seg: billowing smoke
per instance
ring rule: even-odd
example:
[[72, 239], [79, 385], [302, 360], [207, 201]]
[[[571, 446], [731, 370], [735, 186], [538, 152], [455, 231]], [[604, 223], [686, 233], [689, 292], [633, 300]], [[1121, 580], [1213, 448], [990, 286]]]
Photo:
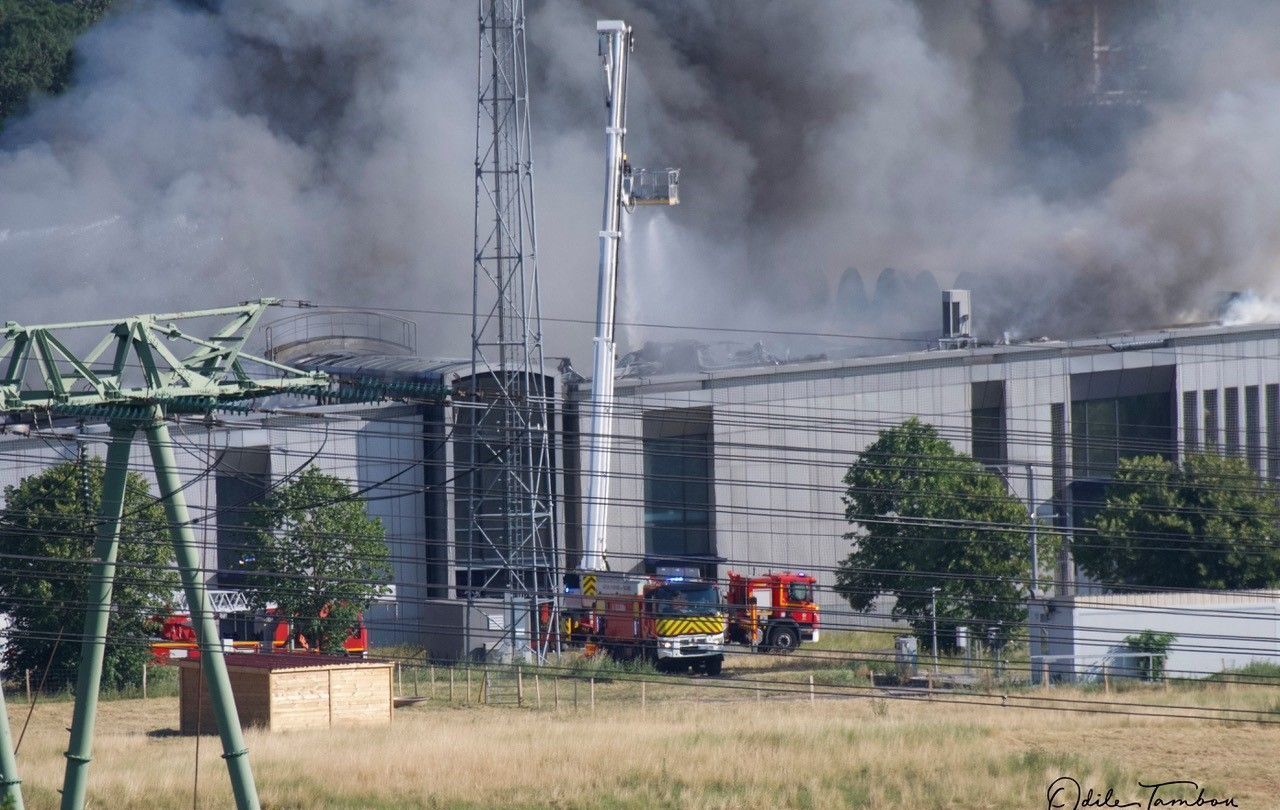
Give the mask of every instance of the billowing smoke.
[[1268, 3], [1131, 2], [1098, 4], [1116, 10], [1102, 34], [1120, 45], [1100, 58], [1118, 69], [1086, 97], [1093, 69], [1090, 3], [970, 2], [917, 4], [888, 0], [806, 7], [802, 15], [790, 4], [694, 6], [638, 18], [675, 52], [654, 66], [643, 38], [645, 87], [664, 117], [636, 117], [654, 151], [686, 166], [685, 207], [670, 213], [664, 253], [682, 260], [645, 268], [667, 281], [645, 288], [647, 312], [681, 301], [689, 283], [729, 322], [786, 320], [792, 328], [814, 328], [814, 311], [830, 311], [829, 327], [844, 332], [881, 334], [937, 328], [937, 286], [972, 286], [979, 329], [987, 335], [1073, 334], [1207, 317], [1225, 290], [1275, 291], [1280, 242], [1280, 154], [1271, 147], [1280, 131], [1279, 7]]
[[1221, 309], [1221, 322], [1227, 326], [1231, 326], [1260, 323], [1273, 323], [1280, 322], [1280, 301], [1274, 297], [1262, 297], [1251, 291], [1230, 294]]
[[[319, 302], [451, 310], [470, 309], [475, 59], [474, 10], [461, 4], [382, 3], [261, 0], [200, 7], [189, 3], [147, 2], [128, 4], [81, 38], [75, 87], [59, 98], [43, 101], [26, 120], [11, 123], [0, 139], [0, 254], [6, 285], [4, 317], [31, 322], [223, 304], [264, 295], [308, 298]], [[424, 318], [423, 348], [454, 354], [468, 351], [469, 318]]]
[[[567, 318], [591, 318], [601, 189], [602, 95], [594, 19], [624, 16], [636, 29], [628, 146], [636, 165], [683, 167], [682, 206], [630, 217], [623, 317], [634, 321], [889, 334], [934, 328], [939, 286], [972, 286], [979, 329], [986, 334], [1070, 334], [1198, 317], [1223, 291], [1248, 288], [1274, 296], [1280, 226], [1280, 8], [1267, 2], [1136, 1], [1122, 33], [1131, 71], [1091, 100], [1078, 98], [1078, 36], [1066, 2], [877, 0], [827, 4], [530, 0], [529, 34], [544, 313]], [[476, 14], [473, 4], [385, 0], [254, 0], [198, 4], [140, 0], [121, 9], [81, 39], [75, 85], [0, 132], [0, 259], [5, 287], [2, 317], [30, 322], [222, 303], [263, 295], [307, 298], [323, 303], [467, 311], [470, 304]], [[464, 317], [421, 315], [423, 352], [465, 354], [470, 323]], [[589, 328], [555, 321], [547, 326], [549, 353], [587, 356]], [[636, 328], [623, 334], [632, 339], [668, 333]]]

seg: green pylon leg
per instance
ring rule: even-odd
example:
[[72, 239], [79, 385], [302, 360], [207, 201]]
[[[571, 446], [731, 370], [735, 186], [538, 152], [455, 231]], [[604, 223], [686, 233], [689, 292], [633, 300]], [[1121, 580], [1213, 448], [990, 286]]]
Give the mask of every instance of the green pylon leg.
[[200, 569], [201, 565], [175, 460], [169, 430], [158, 412], [146, 431], [154, 468], [168, 521], [176, 558], [187, 599], [192, 625], [196, 631], [204, 682], [208, 688], [237, 806], [241, 810], [259, 810], [259, 802], [228, 675], [218, 629]]
[[17, 767], [12, 745], [12, 739], [2, 685], [0, 685], [0, 799], [9, 810], [25, 810], [20, 787], [21, 781], [17, 773]]
[[89, 592], [83, 630], [75, 700], [63, 787], [62, 810], [79, 810], [84, 807], [87, 787], [87, 780], [106, 640], [131, 444], [135, 428], [131, 425], [113, 424], [102, 491], [89, 585]]

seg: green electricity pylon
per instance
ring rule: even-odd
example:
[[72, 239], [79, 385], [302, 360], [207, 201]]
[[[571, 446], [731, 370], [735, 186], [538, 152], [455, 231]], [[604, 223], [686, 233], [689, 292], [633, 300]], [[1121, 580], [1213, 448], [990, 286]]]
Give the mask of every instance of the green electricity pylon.
[[[259, 802], [230, 685], [216, 622], [200, 570], [200, 563], [166, 420], [173, 413], [205, 413], [223, 405], [283, 393], [321, 392], [328, 384], [326, 375], [301, 371], [244, 352], [245, 342], [268, 306], [279, 303], [271, 298], [232, 307], [170, 314], [30, 327], [6, 322], [0, 347], [0, 412], [73, 415], [107, 420], [111, 433], [93, 555], [62, 801], [63, 810], [80, 810], [84, 805], [122, 517], [128, 462], [135, 433], [145, 431], [178, 565], [198, 642], [203, 678], [208, 687], [238, 809], [258, 809]], [[0, 782], [4, 799], [21, 808], [22, 802], [7, 724], [0, 723]], [[107, 333], [87, 355], [79, 356], [67, 346], [88, 329], [105, 329]], [[219, 318], [222, 325], [206, 338], [187, 332], [178, 324]]]

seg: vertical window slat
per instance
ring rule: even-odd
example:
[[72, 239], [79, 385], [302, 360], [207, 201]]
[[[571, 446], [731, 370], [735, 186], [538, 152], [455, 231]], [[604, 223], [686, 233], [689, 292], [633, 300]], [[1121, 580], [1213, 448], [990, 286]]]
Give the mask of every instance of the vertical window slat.
[[1220, 437], [1218, 423], [1218, 391], [1213, 389], [1203, 391], [1203, 401], [1204, 449], [1209, 452], [1217, 452], [1220, 444]]
[[1254, 385], [1245, 387], [1245, 440], [1246, 454], [1250, 467], [1255, 473], [1260, 475], [1262, 471], [1260, 401], [1258, 386]]
[[1199, 399], [1197, 391], [1192, 390], [1183, 392], [1182, 408], [1184, 457], [1187, 453], [1195, 453], [1199, 447]]
[[1228, 455], [1236, 456], [1240, 455], [1241, 448], [1240, 439], [1239, 389], [1235, 387], [1227, 387], [1224, 392], [1225, 450]]

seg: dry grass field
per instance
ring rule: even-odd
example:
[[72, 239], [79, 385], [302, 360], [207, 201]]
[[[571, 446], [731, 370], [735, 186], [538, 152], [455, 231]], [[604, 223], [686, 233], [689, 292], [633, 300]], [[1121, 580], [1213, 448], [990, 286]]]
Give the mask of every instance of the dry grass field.
[[[1044, 808], [1049, 783], [1063, 774], [1127, 800], [1146, 799], [1138, 783], [1194, 778], [1206, 788], [1206, 796], [1234, 797], [1239, 807], [1272, 810], [1280, 805], [1280, 726], [958, 705], [945, 702], [874, 697], [840, 698], [807, 695], [807, 676], [787, 670], [776, 675], [795, 679], [799, 693], [772, 696], [744, 689], [702, 689], [672, 678], [647, 685], [642, 709], [637, 682], [598, 682], [595, 712], [590, 711], [587, 684], [580, 685], [575, 711], [570, 682], [561, 683], [557, 711], [551, 681], [540, 678], [541, 710], [531, 677], [525, 679], [526, 707], [466, 705], [460, 682], [451, 705], [440, 674], [435, 699], [400, 709], [391, 727], [332, 732], [248, 733], [248, 743], [264, 806], [272, 808], [838, 808]], [[176, 736], [176, 698], [110, 700], [102, 704], [91, 781], [92, 806], [98, 808], [191, 808], [196, 739]], [[40, 704], [18, 758], [29, 808], [55, 807], [62, 771], [70, 702]], [[1263, 687], [1199, 685], [1168, 690], [1148, 687], [1105, 696], [1093, 691], [1055, 689], [1047, 694], [1091, 700], [1129, 700], [1276, 710], [1277, 691]], [[216, 736], [199, 741], [199, 807], [233, 806]], [[26, 710], [20, 701], [11, 707], [16, 734]]]

